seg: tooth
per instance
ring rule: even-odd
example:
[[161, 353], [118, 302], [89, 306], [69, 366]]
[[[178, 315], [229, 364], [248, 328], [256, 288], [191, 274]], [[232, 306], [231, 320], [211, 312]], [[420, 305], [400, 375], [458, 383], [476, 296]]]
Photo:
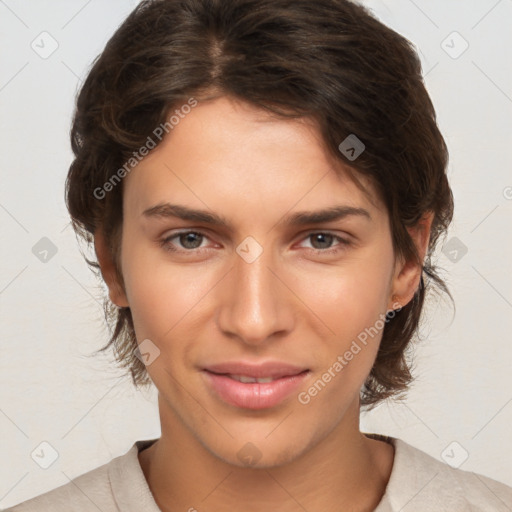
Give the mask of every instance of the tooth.
[[273, 381], [274, 379], [270, 377], [264, 378], [254, 378], [245, 376], [235, 375], [230, 375], [231, 378], [240, 382], [245, 383], [268, 383]]
[[257, 382], [257, 379], [249, 377], [243, 376], [239, 376], [237, 380], [238, 380], [243, 383], [253, 383]]

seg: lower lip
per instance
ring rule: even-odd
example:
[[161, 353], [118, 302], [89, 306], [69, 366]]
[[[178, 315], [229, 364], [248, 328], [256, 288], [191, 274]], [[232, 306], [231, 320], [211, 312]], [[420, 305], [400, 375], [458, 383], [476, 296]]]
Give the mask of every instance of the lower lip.
[[209, 384], [221, 399], [228, 403], [237, 407], [256, 410], [274, 407], [281, 402], [302, 384], [309, 371], [296, 375], [279, 378], [268, 383], [243, 383], [224, 375], [215, 374], [206, 370], [203, 372], [206, 377]]

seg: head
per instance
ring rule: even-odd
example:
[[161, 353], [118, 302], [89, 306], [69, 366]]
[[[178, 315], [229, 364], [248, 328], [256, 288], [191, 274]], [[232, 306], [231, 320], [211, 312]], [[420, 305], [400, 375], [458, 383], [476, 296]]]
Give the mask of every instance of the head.
[[[292, 405], [304, 415], [304, 435], [319, 436], [318, 418], [335, 401], [340, 405], [322, 428], [331, 428], [352, 403], [372, 407], [387, 397], [401, 397], [412, 379], [407, 352], [417, 335], [425, 295], [433, 286], [449, 294], [430, 258], [452, 218], [454, 200], [446, 177], [447, 149], [436, 122], [435, 112], [422, 79], [420, 62], [410, 42], [379, 22], [362, 5], [340, 0], [188, 0], [142, 1], [116, 32], [90, 70], [78, 96], [71, 136], [74, 155], [66, 183], [66, 200], [76, 232], [95, 247], [98, 261], [87, 260], [106, 282], [110, 293], [104, 303], [113, 334], [103, 350], [114, 348], [119, 364], [128, 370], [136, 386], [156, 385], [182, 419], [193, 427], [184, 382], [203, 399], [200, 366], [232, 359], [277, 359], [308, 366], [318, 380], [348, 350], [354, 355], [320, 392], [306, 393]], [[358, 210], [337, 220], [305, 224], [291, 223], [294, 214], [341, 206]], [[225, 221], [212, 225], [204, 217], [185, 220], [170, 216], [165, 203], [201, 210]], [[136, 347], [147, 338], [160, 350], [160, 356], [147, 367], [137, 356]], [[234, 410], [215, 404], [241, 429]], [[255, 258], [242, 258], [243, 247]], [[180, 238], [175, 232], [196, 232]]]

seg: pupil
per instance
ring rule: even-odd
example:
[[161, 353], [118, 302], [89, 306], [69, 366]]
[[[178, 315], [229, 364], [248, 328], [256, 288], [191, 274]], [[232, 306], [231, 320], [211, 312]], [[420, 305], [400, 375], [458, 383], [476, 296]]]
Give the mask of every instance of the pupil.
[[[192, 249], [200, 246], [200, 237], [203, 236], [196, 233], [185, 233], [187, 234], [182, 234], [180, 237], [180, 241], [184, 247]], [[192, 246], [188, 245], [190, 242]]]
[[[313, 241], [313, 247], [318, 248], [326, 248], [325, 243], [328, 247], [332, 241], [333, 236], [328, 234], [319, 233], [311, 236], [313, 236], [314, 243]], [[320, 240], [320, 244], [324, 243], [324, 246], [319, 247], [315, 247], [315, 243]], [[327, 242], [325, 241], [327, 238]]]

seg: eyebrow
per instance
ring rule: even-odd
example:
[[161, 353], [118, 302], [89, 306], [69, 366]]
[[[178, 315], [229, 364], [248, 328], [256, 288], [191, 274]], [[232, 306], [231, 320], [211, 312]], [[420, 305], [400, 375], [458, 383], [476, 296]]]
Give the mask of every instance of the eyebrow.
[[[317, 224], [340, 220], [347, 217], [356, 216], [365, 218], [370, 221], [372, 220], [370, 213], [364, 208], [345, 205], [340, 205], [314, 211], [305, 211], [295, 212], [287, 216], [280, 222], [286, 226], [298, 226], [310, 224]], [[193, 209], [185, 206], [168, 203], [161, 203], [144, 210], [142, 216], [146, 218], [165, 218], [174, 217], [189, 221], [205, 223], [214, 226], [225, 227], [229, 227], [229, 222], [225, 217], [205, 210]]]

